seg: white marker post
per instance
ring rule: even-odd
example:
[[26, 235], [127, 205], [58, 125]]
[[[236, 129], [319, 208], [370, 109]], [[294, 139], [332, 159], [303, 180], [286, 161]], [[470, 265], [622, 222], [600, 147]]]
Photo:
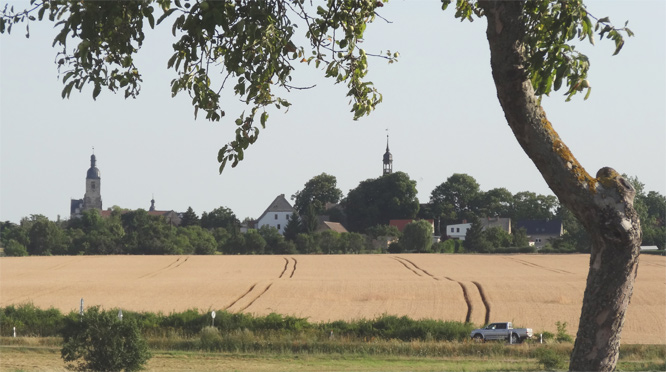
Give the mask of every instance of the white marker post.
[[81, 323], [83, 318], [84, 312], [84, 300], [85, 299], [81, 298], [80, 303], [80, 311]]
[[216, 316], [216, 312], [214, 311], [211, 312], [212, 321], [212, 325], [214, 328], [214, 320]]
[[13, 337], [16, 338], [16, 327], [13, 327]]
[[121, 309], [119, 309], [118, 316], [119, 321], [122, 321], [123, 319], [123, 314]]

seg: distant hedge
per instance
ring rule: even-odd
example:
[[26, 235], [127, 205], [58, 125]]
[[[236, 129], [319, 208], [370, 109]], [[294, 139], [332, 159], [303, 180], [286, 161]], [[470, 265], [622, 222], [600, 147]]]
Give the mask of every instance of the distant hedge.
[[[321, 336], [327, 336], [332, 333], [336, 336], [361, 339], [395, 339], [405, 341], [419, 340], [446, 341], [461, 341], [467, 339], [474, 325], [470, 323], [434, 320], [414, 320], [404, 316], [383, 315], [372, 320], [340, 321], [321, 323], [309, 323], [307, 319], [281, 315], [273, 313], [266, 316], [254, 316], [250, 314], [234, 313], [223, 311], [216, 311], [214, 327], [222, 332], [241, 331], [249, 331], [257, 334], [266, 333], [300, 334], [309, 332]], [[15, 305], [0, 308], [0, 336], [11, 336], [15, 326], [18, 336], [56, 337], [61, 336], [65, 317], [78, 317], [78, 313], [74, 312], [64, 315], [57, 309], [42, 310], [31, 304]], [[203, 313], [195, 308], [184, 312], [165, 314], [160, 313], [123, 311], [123, 319], [134, 319], [139, 325], [143, 334], [148, 337], [166, 337], [175, 334], [181, 337], [197, 337], [204, 328], [213, 325], [210, 312]], [[118, 308], [104, 311], [118, 314]]]

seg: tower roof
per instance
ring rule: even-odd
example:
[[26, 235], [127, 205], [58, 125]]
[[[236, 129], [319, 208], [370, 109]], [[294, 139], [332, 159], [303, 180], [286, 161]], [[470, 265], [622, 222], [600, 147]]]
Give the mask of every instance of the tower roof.
[[392, 155], [389, 150], [389, 139], [387, 134], [387, 142], [386, 151], [384, 155], [383, 156], [383, 162], [386, 164], [392, 162]]
[[98, 168], [96, 166], [96, 158], [94, 154], [92, 154], [91, 157], [91, 165], [87, 172], [87, 179], [100, 179], [100, 172]]

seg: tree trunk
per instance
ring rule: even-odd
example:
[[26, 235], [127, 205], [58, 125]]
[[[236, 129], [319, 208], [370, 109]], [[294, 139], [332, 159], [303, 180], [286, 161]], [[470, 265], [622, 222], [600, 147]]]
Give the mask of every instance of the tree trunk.
[[570, 362], [570, 370], [583, 371], [613, 371], [619, 355], [620, 337], [637, 270], [641, 239], [640, 221], [633, 205], [635, 190], [612, 168], [601, 168], [595, 177], [590, 176], [574, 157], [548, 121], [529, 80], [525, 65], [523, 40], [526, 32], [525, 26], [520, 17], [523, 11], [523, 1], [482, 1], [480, 4], [488, 21], [487, 36], [491, 52], [491, 68], [499, 100], [509, 125], [519, 143], [541, 173], [549, 186], [562, 203], [572, 211], [592, 237], [592, 249], [590, 257], [590, 265], [577, 336]]

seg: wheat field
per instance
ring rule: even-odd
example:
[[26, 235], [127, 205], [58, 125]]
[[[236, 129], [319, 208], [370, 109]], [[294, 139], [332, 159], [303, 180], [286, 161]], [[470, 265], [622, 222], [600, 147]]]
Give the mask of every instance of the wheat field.
[[[201, 311], [218, 310], [266, 315], [272, 312], [307, 318], [313, 322], [373, 318], [383, 314], [470, 322], [480, 325], [487, 322], [512, 321], [515, 326], [530, 327], [537, 332], [556, 332], [556, 322], [567, 322], [569, 333], [576, 334], [589, 262], [589, 255], [486, 255], [400, 254], [393, 255], [182, 256], [79, 256], [0, 258], [0, 306], [31, 303], [41, 308], [55, 307], [64, 312], [78, 310], [81, 297], [87, 306], [98, 305], [103, 307], [167, 313], [195, 308]], [[666, 257], [643, 255], [640, 259], [638, 274], [622, 337], [624, 343], [666, 344]]]

